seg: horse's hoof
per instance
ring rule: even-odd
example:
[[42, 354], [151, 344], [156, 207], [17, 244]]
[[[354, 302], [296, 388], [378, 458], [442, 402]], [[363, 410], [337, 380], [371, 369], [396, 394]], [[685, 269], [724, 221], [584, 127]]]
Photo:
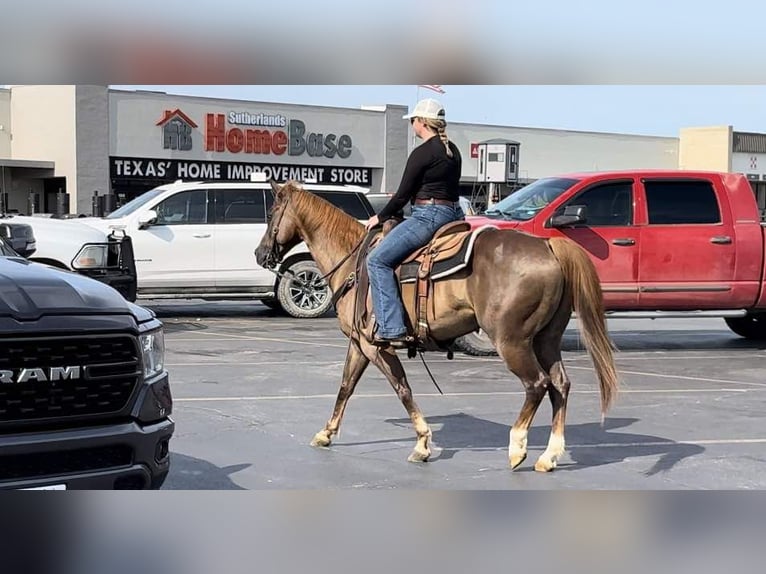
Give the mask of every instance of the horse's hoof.
[[428, 462], [431, 453], [427, 451], [421, 451], [415, 448], [408, 458], [408, 462], [417, 463], [423, 463]]
[[514, 470], [519, 466], [525, 461], [527, 457], [526, 453], [522, 454], [512, 455], [509, 460], [511, 469]]
[[547, 460], [539, 459], [534, 466], [534, 470], [538, 472], [544, 473], [548, 473], [553, 471], [556, 467], [556, 460]]
[[331, 439], [326, 431], [319, 431], [314, 437], [311, 442], [311, 447], [329, 447], [331, 443]]

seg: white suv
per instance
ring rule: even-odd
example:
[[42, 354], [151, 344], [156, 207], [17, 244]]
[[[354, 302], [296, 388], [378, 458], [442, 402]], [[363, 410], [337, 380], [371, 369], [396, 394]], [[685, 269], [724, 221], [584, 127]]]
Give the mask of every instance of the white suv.
[[[138, 298], [153, 299], [257, 299], [273, 308], [281, 308], [294, 317], [311, 318], [323, 315], [331, 305], [331, 295], [305, 245], [299, 245], [285, 257], [282, 269], [292, 271], [279, 281], [275, 274], [256, 263], [254, 252], [267, 228], [266, 218], [273, 201], [270, 185], [264, 181], [227, 183], [217, 182], [179, 182], [150, 190], [103, 218], [85, 218], [78, 221], [104, 231], [120, 229], [132, 237], [138, 280]], [[304, 188], [326, 199], [363, 222], [375, 213], [365, 196], [366, 188], [305, 183]]]

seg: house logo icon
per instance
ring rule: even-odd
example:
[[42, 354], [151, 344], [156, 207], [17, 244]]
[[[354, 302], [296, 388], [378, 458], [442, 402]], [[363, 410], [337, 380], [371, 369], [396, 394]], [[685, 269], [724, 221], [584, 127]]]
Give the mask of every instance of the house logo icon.
[[188, 151], [192, 149], [192, 130], [198, 127], [196, 123], [180, 110], [177, 108], [174, 110], [165, 110], [163, 117], [158, 121], [156, 125], [162, 127], [163, 148], [171, 150]]

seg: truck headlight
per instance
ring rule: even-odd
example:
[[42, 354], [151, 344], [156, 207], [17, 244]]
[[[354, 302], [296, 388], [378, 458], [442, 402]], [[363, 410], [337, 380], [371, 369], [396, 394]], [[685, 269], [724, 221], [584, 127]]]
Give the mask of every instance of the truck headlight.
[[107, 266], [108, 250], [108, 245], [87, 245], [80, 250], [72, 262], [73, 269], [84, 269], [103, 268]]
[[158, 329], [138, 336], [141, 349], [145, 378], [149, 378], [159, 374], [163, 371], [164, 365], [165, 344], [164, 343], [164, 333], [162, 329]]

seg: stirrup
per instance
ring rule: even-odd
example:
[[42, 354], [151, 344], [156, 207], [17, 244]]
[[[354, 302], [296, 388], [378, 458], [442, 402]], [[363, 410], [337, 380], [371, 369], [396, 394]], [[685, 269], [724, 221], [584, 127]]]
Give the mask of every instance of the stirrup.
[[396, 349], [402, 349], [410, 347], [415, 344], [415, 339], [409, 335], [405, 335], [391, 339], [385, 339], [375, 334], [371, 342], [374, 345], [382, 348], [389, 347]]

